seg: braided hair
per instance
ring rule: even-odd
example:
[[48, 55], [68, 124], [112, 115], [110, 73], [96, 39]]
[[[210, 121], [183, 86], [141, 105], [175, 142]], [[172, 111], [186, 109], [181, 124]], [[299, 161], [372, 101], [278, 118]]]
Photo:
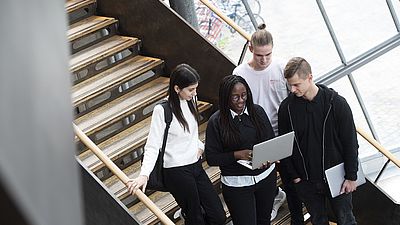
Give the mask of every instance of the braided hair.
[[222, 132], [221, 134], [223, 143], [225, 146], [229, 146], [233, 144], [238, 144], [240, 132], [234, 124], [232, 118], [230, 110], [231, 96], [232, 91], [235, 85], [239, 83], [243, 84], [245, 86], [247, 93], [246, 106], [250, 119], [252, 123], [256, 128], [257, 137], [261, 138], [262, 129], [266, 127], [260, 116], [256, 111], [254, 106], [252, 94], [249, 86], [245, 79], [240, 76], [234, 75], [230, 75], [223, 78], [220, 84], [219, 89], [219, 98], [220, 120], [220, 125]]

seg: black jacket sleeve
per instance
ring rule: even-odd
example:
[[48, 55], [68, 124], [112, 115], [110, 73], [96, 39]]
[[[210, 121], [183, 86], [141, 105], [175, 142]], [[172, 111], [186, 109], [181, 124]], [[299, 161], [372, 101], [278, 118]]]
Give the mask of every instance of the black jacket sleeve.
[[335, 116], [337, 119], [338, 129], [338, 133], [340, 141], [342, 145], [343, 150], [342, 155], [344, 163], [345, 171], [345, 179], [352, 180], [357, 180], [358, 162], [358, 145], [356, 129], [354, 123], [353, 117], [351, 109], [346, 100], [342, 97], [338, 95], [336, 102]]
[[207, 126], [206, 133], [205, 150], [205, 154], [207, 162], [210, 166], [222, 166], [231, 164], [236, 163], [236, 159], [234, 157], [234, 152], [225, 152], [223, 146], [219, 123], [219, 111], [218, 111], [212, 115], [209, 120]]

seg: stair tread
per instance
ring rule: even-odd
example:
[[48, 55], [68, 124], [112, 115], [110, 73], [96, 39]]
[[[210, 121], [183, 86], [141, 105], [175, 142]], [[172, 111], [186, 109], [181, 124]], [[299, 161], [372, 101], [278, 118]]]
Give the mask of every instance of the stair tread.
[[112, 24], [116, 23], [117, 21], [116, 19], [109, 17], [95, 16], [91, 16], [87, 18], [79, 21], [69, 26], [67, 33], [68, 40], [71, 42], [79, 38], [99, 30], [107, 27]]
[[150, 70], [159, 65], [163, 63], [163, 61], [159, 59], [150, 57], [140, 56], [139, 55], [132, 58], [88, 79], [73, 86], [72, 91], [72, 100], [74, 107], [90, 98], [98, 95], [120, 84], [140, 75], [144, 72]]
[[74, 11], [85, 6], [92, 4], [96, 2], [96, 0], [68, 0], [65, 5], [65, 6], [67, 13], [73, 12]]
[[142, 107], [166, 96], [169, 80], [169, 78], [159, 77], [151, 81], [112, 101], [80, 117], [75, 120], [75, 124], [85, 133], [89, 135], [98, 130], [101, 129], [115, 121], [131, 114], [138, 108]]
[[72, 55], [69, 62], [71, 72], [75, 72], [97, 61], [100, 61], [121, 51], [130, 47], [139, 42], [137, 38], [115, 35], [87, 48]]
[[[103, 142], [97, 146], [112, 160], [114, 160], [125, 154], [132, 149], [137, 148], [145, 143], [150, 129], [151, 117], [149, 117], [134, 125]], [[92, 171], [96, 171], [105, 166], [104, 165], [103, 162], [95, 155], [90, 151], [85, 151], [79, 155], [79, 157], [83, 163], [85, 165]], [[198, 106], [199, 112], [203, 112], [211, 107], [211, 104], [209, 103], [199, 101]], [[203, 123], [199, 128], [199, 132], [200, 140], [204, 140], [206, 123]]]
[[[148, 196], [164, 213], [169, 211], [178, 206], [173, 197], [169, 192], [155, 192]], [[142, 223], [146, 224], [150, 224], [154, 223], [157, 218], [142, 202], [140, 202], [129, 208], [129, 211], [133, 213]], [[205, 170], [207, 174], [210, 178], [212, 183], [215, 183], [219, 179], [220, 171], [218, 167], [210, 167], [204, 162], [202, 167], [206, 167]]]
[[[104, 181], [104, 184], [109, 187], [112, 191], [114, 193], [119, 197], [124, 198], [126, 195], [126, 189], [124, 184], [115, 176], [115, 175], [111, 177]], [[140, 166], [140, 161], [136, 162], [138, 163], [134, 163], [138, 165], [132, 165], [124, 169], [123, 171], [127, 176], [132, 178], [137, 177], [139, 172]], [[199, 128], [199, 136], [205, 136], [204, 132], [205, 134], [206, 123], [203, 123]], [[199, 140], [204, 141], [204, 138]]]

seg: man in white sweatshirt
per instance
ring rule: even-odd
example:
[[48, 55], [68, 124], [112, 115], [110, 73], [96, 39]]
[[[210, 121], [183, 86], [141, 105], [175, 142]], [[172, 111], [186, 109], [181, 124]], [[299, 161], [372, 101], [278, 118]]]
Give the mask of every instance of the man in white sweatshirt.
[[[259, 105], [264, 108], [270, 120], [273, 129], [276, 136], [278, 135], [278, 111], [280, 104], [288, 95], [289, 91], [286, 80], [283, 74], [285, 63], [272, 58], [273, 40], [272, 35], [265, 28], [265, 23], [259, 26], [257, 31], [252, 35], [249, 48], [253, 55], [252, 59], [248, 63], [244, 63], [238, 66], [234, 69], [233, 74], [241, 76], [246, 80], [249, 85], [253, 95], [254, 103]], [[302, 210], [302, 204], [298, 198], [294, 190], [286, 185], [283, 177], [282, 179], [284, 183], [286, 191], [288, 194], [288, 203], [292, 218], [292, 225], [304, 224]], [[280, 188], [278, 188], [274, 203], [273, 209], [271, 213], [271, 221], [275, 218], [281, 205], [283, 204], [286, 199], [286, 193]], [[282, 171], [280, 171], [281, 175], [282, 178]]]

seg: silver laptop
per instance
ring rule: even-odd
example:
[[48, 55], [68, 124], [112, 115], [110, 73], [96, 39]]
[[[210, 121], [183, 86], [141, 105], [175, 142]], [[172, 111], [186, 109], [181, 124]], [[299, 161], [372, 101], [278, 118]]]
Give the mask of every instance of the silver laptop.
[[[344, 163], [341, 163], [337, 165], [326, 170], [325, 169], [325, 173], [330, 191], [332, 198], [336, 197], [341, 194], [340, 193], [341, 187], [345, 179], [344, 176], [345, 176]], [[358, 163], [357, 182], [356, 180], [357, 186], [358, 186], [365, 183], [366, 182], [365, 177], [361, 164], [360, 160]]]
[[270, 162], [274, 162], [290, 156], [292, 155], [294, 135], [293, 130], [292, 132], [279, 136], [261, 143], [254, 145], [252, 155], [252, 161], [246, 160], [238, 160], [237, 162], [246, 167], [250, 169], [257, 169], [261, 167], [263, 163]]

